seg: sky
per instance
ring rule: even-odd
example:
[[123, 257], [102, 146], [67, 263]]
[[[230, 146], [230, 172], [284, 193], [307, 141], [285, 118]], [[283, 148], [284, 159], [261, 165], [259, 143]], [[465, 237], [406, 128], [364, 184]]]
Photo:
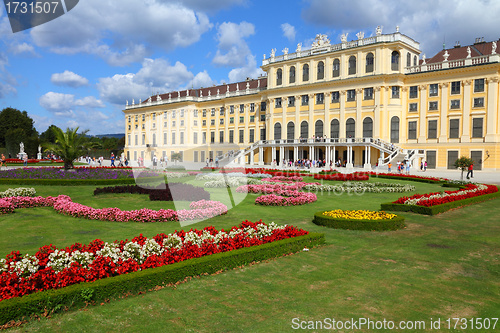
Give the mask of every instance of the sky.
[[452, 48], [458, 40], [462, 46], [473, 44], [476, 37], [484, 37], [485, 41], [499, 40], [500, 34], [498, 19], [500, 15], [500, 0], [423, 0], [410, 2], [398, 0], [272, 0], [80, 0], [79, 4], [64, 15], [49, 22], [21, 32], [13, 33], [4, 6], [0, 4], [0, 110], [10, 107], [26, 111], [35, 121], [35, 126], [40, 133], [52, 124], [65, 128], [89, 129], [89, 134], [125, 133], [125, 124], [123, 110], [127, 101], [146, 99], [153, 93], [163, 93], [243, 80], [247, 77], [256, 78], [263, 73], [261, 69], [263, 54], [269, 55], [274, 47], [278, 56], [285, 47], [293, 53], [300, 42], [303, 50], [309, 48], [316, 34], [327, 34], [333, 44], [339, 43], [341, 34], [348, 33], [348, 40], [356, 40], [356, 33], [363, 31], [366, 37], [374, 35], [376, 26], [383, 26], [383, 33], [392, 33], [400, 26], [400, 32], [418, 41], [422, 52], [428, 59], [444, 47]]

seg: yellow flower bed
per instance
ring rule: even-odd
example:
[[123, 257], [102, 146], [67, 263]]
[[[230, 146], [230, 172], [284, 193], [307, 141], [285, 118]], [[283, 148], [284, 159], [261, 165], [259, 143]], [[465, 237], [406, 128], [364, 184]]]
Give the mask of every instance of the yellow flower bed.
[[346, 219], [357, 220], [382, 220], [393, 219], [398, 215], [384, 212], [385, 211], [379, 211], [357, 210], [344, 210], [338, 209], [336, 210], [328, 211], [323, 213], [323, 215], [328, 216], [334, 218]]

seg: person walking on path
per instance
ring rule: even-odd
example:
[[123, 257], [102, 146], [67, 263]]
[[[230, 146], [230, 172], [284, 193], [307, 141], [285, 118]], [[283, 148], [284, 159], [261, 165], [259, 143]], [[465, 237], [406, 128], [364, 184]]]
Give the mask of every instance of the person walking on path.
[[111, 165], [109, 166], [115, 167], [115, 158], [114, 153], [111, 153], [111, 159], [110, 157], [111, 161]]
[[467, 179], [474, 178], [473, 175], [473, 163], [469, 165], [468, 170], [467, 177], [466, 177]]

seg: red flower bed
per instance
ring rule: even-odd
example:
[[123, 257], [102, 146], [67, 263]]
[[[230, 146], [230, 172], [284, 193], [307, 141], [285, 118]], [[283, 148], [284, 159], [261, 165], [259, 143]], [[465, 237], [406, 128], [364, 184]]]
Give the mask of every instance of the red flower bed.
[[[60, 160], [41, 159], [28, 159], [27, 162], [29, 164], [37, 163], [41, 162], [45, 162], [49, 163], [51, 162], [56, 163], [61, 163], [64, 161]], [[24, 162], [23, 160], [16, 158], [8, 158], [4, 161], [7, 163], [14, 164], [23, 164]]]
[[316, 174], [314, 175], [314, 179], [319, 180], [325, 180], [346, 181], [364, 181], [369, 179], [369, 175], [365, 173], [361, 173], [355, 172], [357, 173], [345, 174], [340, 173], [326, 174]]
[[212, 226], [199, 230], [177, 231], [170, 235], [158, 234], [149, 240], [141, 234], [130, 241], [126, 240], [119, 241], [109, 244], [97, 239], [87, 245], [77, 243], [62, 249], [58, 249], [52, 244], [41, 247], [34, 256], [21, 255], [19, 251], [12, 252], [0, 261], [0, 300], [7, 299], [46, 290], [56, 289], [83, 282], [91, 282], [99, 279], [166, 265], [190, 259], [241, 248], [255, 246], [280, 240], [309, 234], [308, 232], [292, 226], [277, 226], [272, 223], [268, 226], [260, 221], [254, 223], [245, 220], [239, 227], [234, 227], [229, 231], [218, 231]]
[[492, 193], [498, 192], [497, 186], [493, 185], [487, 185], [485, 184], [478, 186], [474, 184], [468, 184], [465, 190], [462, 189], [453, 191], [444, 191], [444, 195], [442, 192], [436, 192], [425, 194], [416, 194], [410, 197], [402, 197], [392, 203], [399, 204], [406, 204], [422, 206], [428, 207], [443, 204], [449, 202], [457, 201], [469, 198], [475, 197]]
[[425, 180], [436, 181], [440, 181], [444, 180], [442, 178], [432, 177], [419, 176], [415, 175], [411, 175], [400, 173], [377, 173], [371, 171], [367, 173], [371, 176], [381, 176], [399, 178], [421, 179]]

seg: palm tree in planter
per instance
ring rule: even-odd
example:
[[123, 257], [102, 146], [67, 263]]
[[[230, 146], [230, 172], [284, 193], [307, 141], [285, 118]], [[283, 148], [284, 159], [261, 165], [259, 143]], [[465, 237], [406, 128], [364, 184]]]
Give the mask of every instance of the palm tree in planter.
[[473, 164], [473, 160], [470, 158], [465, 156], [461, 156], [460, 158], [455, 161], [454, 166], [455, 168], [460, 169], [461, 169], [461, 180], [463, 180], [463, 175], [464, 171], [468, 170], [469, 166]]
[[47, 144], [47, 150], [51, 151], [62, 159], [64, 163], [64, 170], [74, 169], [73, 161], [86, 153], [87, 153], [87, 147], [88, 141], [84, 135], [89, 131], [87, 130], [79, 134], [77, 132], [79, 127], [73, 129], [67, 128], [65, 133], [59, 127], [54, 127], [53, 131], [55, 135], [55, 144]]

